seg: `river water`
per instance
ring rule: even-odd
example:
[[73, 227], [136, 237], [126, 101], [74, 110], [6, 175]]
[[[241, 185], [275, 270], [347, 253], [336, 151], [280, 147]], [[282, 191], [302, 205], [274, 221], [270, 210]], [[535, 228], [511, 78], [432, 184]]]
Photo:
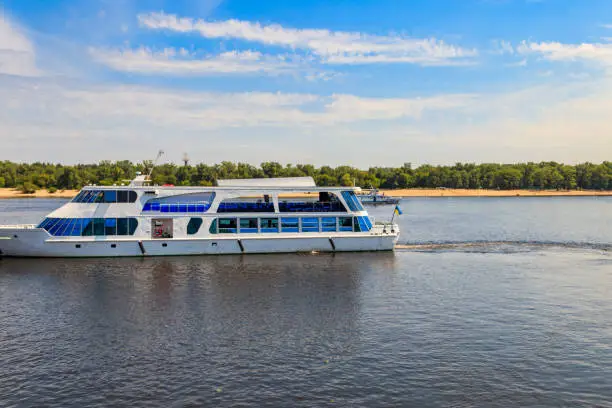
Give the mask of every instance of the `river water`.
[[[612, 198], [555, 197], [551, 198], [436, 198], [403, 200], [399, 249], [394, 253], [269, 255], [111, 259], [0, 259], [0, 406], [103, 407], [107, 406], [320, 407], [461, 407], [558, 406], [612, 407]], [[64, 200], [4, 200], [0, 202], [0, 223], [35, 222]], [[377, 207], [370, 212], [378, 219], [389, 218], [394, 207]]]

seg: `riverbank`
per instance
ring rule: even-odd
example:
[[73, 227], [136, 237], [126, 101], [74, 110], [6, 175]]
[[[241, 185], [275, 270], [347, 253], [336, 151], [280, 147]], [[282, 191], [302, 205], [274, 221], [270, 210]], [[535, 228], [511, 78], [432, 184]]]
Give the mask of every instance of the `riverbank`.
[[[402, 197], [514, 197], [519, 196], [523, 197], [548, 196], [612, 196], [612, 191], [576, 190], [567, 191], [547, 190], [513, 190], [461, 189], [401, 189], [397, 190], [381, 190], [379, 192], [389, 196]], [[24, 194], [17, 190], [9, 188], [0, 188], [0, 199], [29, 198], [73, 198], [78, 192], [78, 190], [59, 190], [51, 194], [46, 190], [38, 190], [33, 194]]]
[[402, 197], [514, 197], [519, 196], [523, 197], [548, 196], [612, 196], [612, 191], [578, 190], [502, 190], [477, 189], [401, 189], [397, 190], [380, 190], [379, 192], [389, 196]]
[[30, 198], [71, 198], [77, 195], [80, 190], [58, 190], [52, 194], [45, 189], [39, 190], [32, 194], [25, 194], [18, 190], [10, 188], [0, 188], [0, 199]]

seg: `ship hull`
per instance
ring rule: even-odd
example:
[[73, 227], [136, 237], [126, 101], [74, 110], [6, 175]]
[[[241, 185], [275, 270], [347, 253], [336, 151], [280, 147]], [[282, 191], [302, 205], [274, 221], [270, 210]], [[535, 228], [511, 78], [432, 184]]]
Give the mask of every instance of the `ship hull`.
[[318, 234], [280, 235], [273, 237], [248, 234], [226, 237], [215, 237], [184, 239], [114, 239], [58, 239], [51, 237], [45, 230], [36, 228], [24, 229], [9, 229], [5, 228], [0, 231], [0, 256], [11, 257], [134, 257], [157, 256], [196, 255], [247, 254], [278, 253], [327, 252], [392, 251], [398, 238], [398, 232], [390, 232], [382, 234], [332, 234], [324, 236]]

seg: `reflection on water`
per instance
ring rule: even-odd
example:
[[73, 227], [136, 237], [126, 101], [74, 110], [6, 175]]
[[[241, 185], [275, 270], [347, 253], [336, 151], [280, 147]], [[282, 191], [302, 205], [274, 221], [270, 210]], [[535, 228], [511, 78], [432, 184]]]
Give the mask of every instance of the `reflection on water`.
[[608, 376], [612, 360], [612, 284], [609, 254], [601, 251], [546, 248], [538, 251], [510, 253], [415, 252], [348, 254], [181, 257], [132, 259], [58, 260], [3, 259], [0, 263], [0, 345], [5, 363], [0, 375], [0, 393], [7, 405], [38, 406], [352, 406], [560, 406], [603, 406], [612, 403], [612, 377]]
[[[0, 316], [7, 330], [1, 344], [8, 349], [11, 369], [0, 375], [0, 390], [14, 392], [22, 385], [14, 379], [39, 378], [23, 401], [38, 401], [41, 396], [35, 389], [44, 385], [49, 403], [64, 404], [74, 398], [89, 398], [92, 387], [115, 389], [105, 396], [105, 402], [126, 402], [142, 393], [141, 387], [153, 388], [147, 398], [169, 398], [169, 391], [181, 383], [204, 384], [207, 391], [228, 382], [253, 396], [267, 391], [254, 385], [261, 380], [269, 386], [289, 380], [299, 384], [304, 377], [313, 376], [329, 359], [351, 354], [359, 342], [360, 284], [370, 269], [394, 264], [393, 254], [385, 253], [361, 257], [356, 263], [354, 254], [326, 255], [300, 255], [149, 258], [145, 259], [49, 260], [5, 259], [0, 262], [1, 289]], [[201, 384], [192, 392], [196, 400], [202, 396]], [[67, 385], [53, 381], [58, 375], [68, 380]], [[204, 392], [206, 400], [220, 396]], [[103, 400], [89, 400], [95, 405]], [[137, 381], [134, 376], [148, 377]]]

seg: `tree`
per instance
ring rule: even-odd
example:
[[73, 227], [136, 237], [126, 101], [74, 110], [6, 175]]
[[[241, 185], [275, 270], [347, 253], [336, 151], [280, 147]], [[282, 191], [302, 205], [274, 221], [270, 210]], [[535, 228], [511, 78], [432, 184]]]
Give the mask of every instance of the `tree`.
[[271, 178], [281, 177], [283, 169], [282, 165], [280, 163], [276, 162], [265, 162], [261, 164], [261, 167], [266, 177]]
[[512, 168], [504, 168], [499, 170], [495, 173], [494, 180], [494, 184], [495, 188], [503, 189], [507, 190], [514, 189], [518, 189], [520, 185], [522, 174], [519, 170]]
[[561, 169], [561, 173], [563, 177], [563, 188], [567, 189], [568, 190], [575, 189], [577, 184], [576, 181], [576, 170], [573, 166], [564, 165]]
[[349, 173], [345, 173], [341, 178], [340, 182], [342, 186], [352, 186], [353, 184], [353, 180]]
[[73, 168], [69, 167], [65, 167], [60, 175], [57, 180], [58, 187], [62, 189], [77, 189], [81, 187], [81, 181]]
[[[293, 177], [312, 176], [320, 186], [352, 185], [354, 180], [357, 186], [368, 188], [434, 188], [441, 187], [464, 188], [518, 188], [597, 189], [612, 190], [612, 162], [607, 161], [600, 164], [584, 163], [573, 166], [552, 162], [508, 164], [484, 163], [479, 165], [471, 163], [457, 163], [451, 166], [434, 166], [425, 164], [415, 168], [408, 162], [399, 167], [373, 167], [363, 170], [348, 166], [333, 167], [329, 166], [316, 167], [309, 164], [288, 165], [283, 166], [277, 162], [266, 162], [257, 167], [247, 163], [236, 163], [225, 161], [214, 165], [177, 166], [173, 164], [163, 164], [155, 167], [152, 174], [152, 181], [157, 184], [196, 185], [211, 186], [219, 179], [233, 178]], [[0, 187], [21, 187], [28, 183], [36, 188], [78, 189], [85, 184], [109, 185], [122, 183], [127, 179], [132, 179], [137, 171], [147, 175], [153, 163], [148, 161], [136, 164], [124, 160], [115, 162], [104, 161], [94, 164], [80, 164], [72, 166], [39, 162], [29, 164], [0, 161]]]

